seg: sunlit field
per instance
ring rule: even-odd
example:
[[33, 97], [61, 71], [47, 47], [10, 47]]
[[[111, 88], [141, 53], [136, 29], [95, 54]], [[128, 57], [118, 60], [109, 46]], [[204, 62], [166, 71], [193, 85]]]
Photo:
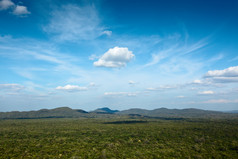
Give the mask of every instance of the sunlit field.
[[225, 158], [234, 159], [238, 158], [238, 119], [212, 119], [214, 120], [202, 119], [170, 120], [144, 119], [121, 119], [117, 120], [109, 119], [22, 119], [20, 120], [0, 120], [0, 158], [70, 158], [74, 159], [81, 158]]

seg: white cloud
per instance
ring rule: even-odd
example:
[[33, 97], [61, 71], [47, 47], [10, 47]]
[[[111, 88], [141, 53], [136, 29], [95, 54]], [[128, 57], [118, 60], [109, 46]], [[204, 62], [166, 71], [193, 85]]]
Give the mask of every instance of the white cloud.
[[137, 96], [138, 93], [124, 92], [105, 92], [104, 95], [107, 96], [127, 96], [132, 97]]
[[[73, 78], [73, 77], [78, 79], [78, 81], [68, 81], [64, 79], [67, 83], [73, 83], [78, 84], [79, 81], [82, 80], [82, 76], [89, 79], [84, 82], [93, 81], [95, 77], [89, 74], [87, 70], [83, 70], [82, 68], [77, 65], [75, 65], [75, 61], [79, 61], [78, 57], [70, 55], [63, 53], [55, 46], [49, 43], [35, 40], [28, 38], [21, 38], [17, 39], [9, 37], [3, 36], [5, 37], [0, 37], [0, 57], [4, 59], [5, 58], [22, 61], [27, 63], [28, 62], [39, 62], [37, 67], [22, 67], [15, 65], [5, 68], [12, 70], [19, 75], [32, 80], [44, 80], [46, 79], [45, 75], [44, 78], [39, 71], [43, 71], [46, 76], [47, 73], [47, 77], [52, 76], [54, 73], [54, 78]], [[67, 75], [65, 77], [61, 76], [62, 73]]]
[[57, 55], [53, 55], [45, 53], [39, 53], [32, 51], [26, 51], [26, 53], [35, 57], [36, 59], [50, 62], [58, 64], [62, 64], [66, 63], [62, 60], [61, 60], [57, 57], [55, 56]]
[[208, 71], [205, 76], [206, 77], [238, 77], [238, 66], [234, 66], [236, 67], [230, 67], [226, 69], [222, 70], [220, 70]]
[[193, 52], [198, 51], [200, 49], [201, 49], [207, 45], [208, 45], [208, 38], [210, 37], [205, 37], [207, 38], [202, 39], [196, 43], [188, 47], [181, 48], [183, 49], [179, 51], [183, 52], [181, 53], [184, 54], [189, 54]]
[[105, 67], [118, 68], [126, 66], [126, 64], [132, 60], [135, 55], [131, 52], [133, 51], [129, 51], [127, 47], [116, 47], [109, 49], [106, 53], [101, 56], [98, 61], [94, 62], [94, 66], [101, 67]]
[[106, 30], [102, 32], [102, 36], [103, 35], [111, 36], [112, 35], [112, 31]]
[[[152, 58], [150, 62], [144, 65], [144, 67], [153, 66], [163, 61], [161, 60], [164, 60], [170, 62], [165, 64], [170, 66], [169, 70], [174, 67], [174, 65], [179, 69], [183, 68], [190, 69], [191, 65], [191, 64], [196, 64], [194, 60], [193, 63], [187, 63], [189, 64], [188, 67], [185, 67], [185, 64], [190, 60], [191, 62], [191, 59], [187, 60], [186, 61], [185, 56], [196, 51], [198, 51], [204, 47], [208, 44], [207, 40], [208, 38], [201, 39], [201, 40], [193, 44], [188, 45], [184, 45], [184, 43], [179, 43], [178, 40], [182, 41], [178, 35], [173, 36], [175, 37], [169, 38], [163, 40], [167, 42], [173, 42], [168, 45], [170, 47], [164, 47], [163, 49], [159, 50], [156, 52], [151, 54], [152, 56]], [[184, 61], [179, 61], [182, 60]]]
[[17, 84], [0, 84], [0, 90], [4, 90], [15, 91], [19, 91], [25, 88], [24, 86]]
[[95, 60], [100, 58], [100, 57], [94, 54], [93, 54], [89, 56], [89, 60]]
[[230, 67], [226, 69], [222, 70], [217, 70], [209, 71], [205, 74], [204, 78], [212, 80], [213, 82], [224, 83], [234, 82], [238, 82], [238, 66], [233, 66], [235, 67]]
[[16, 5], [16, 6], [13, 11], [13, 14], [19, 16], [24, 16], [30, 14], [31, 14], [27, 9], [27, 7], [23, 6]]
[[149, 91], [161, 91], [173, 89], [176, 89], [180, 86], [178, 85], [164, 85], [157, 87], [152, 87], [146, 89]]
[[81, 91], [85, 91], [89, 89], [86, 87], [82, 87], [75, 85], [67, 85], [65, 86], [60, 86], [56, 87], [56, 90], [61, 90], [71, 92]]
[[97, 85], [93, 82], [92, 82], [88, 85], [91, 87], [93, 87]]
[[136, 82], [131, 80], [128, 82], [131, 86], [132, 85], [136, 84]]
[[232, 59], [231, 60], [231, 61], [235, 61], [238, 60], [238, 56], [237, 56]]
[[197, 88], [201, 86], [203, 87], [212, 86], [218, 86], [216, 85], [209, 80], [205, 79], [206, 80], [202, 79], [204, 80], [199, 80], [197, 79], [191, 82], [186, 84], [186, 86], [190, 86], [197, 87]]
[[200, 80], [195, 80], [191, 83], [194, 84], [202, 84], [204, 83]]
[[213, 57], [213, 58], [208, 61], [210, 62], [215, 62], [220, 60], [224, 58], [224, 55], [223, 54], [219, 54]]
[[0, 10], [6, 10], [14, 6], [14, 3], [10, 0], [3, 0], [1, 1], [0, 2]]
[[209, 90], [210, 91], [206, 91], [198, 92], [199, 95], [210, 95], [214, 94], [214, 92]]
[[151, 87], [146, 89], [149, 91], [158, 91], [160, 89], [157, 88]]
[[10, 9], [12, 10], [12, 14], [17, 15], [15, 16], [23, 17], [29, 14], [31, 14], [28, 10], [26, 6], [19, 5], [15, 5], [11, 0], [3, 0], [1, 1], [0, 2], [0, 10], [6, 10]]
[[156, 54], [152, 54], [152, 60], [148, 63], [143, 66], [146, 67], [151, 66], [157, 64], [162, 60], [168, 58], [174, 51], [177, 46], [176, 45], [168, 49], [160, 51], [160, 52]]
[[95, 7], [91, 6], [79, 7], [80, 6], [70, 5], [66, 5], [62, 7], [63, 8], [53, 10], [51, 17], [50, 22], [47, 26], [43, 28], [45, 32], [54, 35], [55, 39], [61, 41], [70, 41], [85, 40], [89, 40], [94, 39], [102, 35], [103, 32], [109, 34], [109, 32], [104, 31], [104, 26], [103, 28], [100, 24], [100, 20], [96, 11]]
[[16, 68], [18, 69], [13, 68], [14, 71], [19, 75], [25, 78], [32, 79], [30, 80], [34, 79], [34, 75], [30, 72], [32, 71], [27, 70], [26, 68], [24, 69], [20, 68], [22, 69]]
[[185, 98], [185, 96], [181, 95], [179, 96], [176, 97], [178, 98]]

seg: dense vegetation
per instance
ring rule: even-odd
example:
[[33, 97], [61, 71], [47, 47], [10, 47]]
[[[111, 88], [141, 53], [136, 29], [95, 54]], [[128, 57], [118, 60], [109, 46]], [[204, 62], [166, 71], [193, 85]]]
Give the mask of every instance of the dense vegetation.
[[238, 119], [193, 119], [179, 120], [141, 119], [77, 119], [73, 118], [65, 119], [32, 119], [10, 120], [0, 120], [0, 158], [70, 158], [74, 159], [81, 158], [225, 158], [234, 159], [238, 158]]

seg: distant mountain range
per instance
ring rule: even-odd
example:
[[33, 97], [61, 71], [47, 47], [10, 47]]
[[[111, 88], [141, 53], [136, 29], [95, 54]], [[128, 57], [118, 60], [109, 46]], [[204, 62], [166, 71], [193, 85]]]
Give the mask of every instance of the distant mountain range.
[[233, 110], [229, 111], [224, 111], [222, 112], [229, 113], [238, 113], [238, 110]]
[[125, 110], [117, 113], [120, 114], [139, 114], [144, 116], [157, 117], [208, 117], [225, 115], [229, 114], [227, 113], [217, 111], [213, 111], [197, 109], [192, 108], [186, 109], [174, 109], [161, 108], [152, 110], [140, 109], [133, 109]]
[[121, 111], [117, 110], [110, 110], [112, 109], [106, 107], [97, 109], [93, 111], [88, 112], [81, 109], [72, 109], [68, 107], [58, 107], [60, 108], [50, 109], [43, 109], [36, 111], [25, 111], [21, 112], [17, 111], [7, 112], [0, 112], [0, 119], [25, 119], [48, 118], [113, 118], [117, 117], [138, 118], [153, 118], [166, 119], [171, 118], [175, 119], [186, 118], [209, 118], [230, 117], [238, 117], [238, 111], [226, 112], [211, 111], [191, 108], [189, 109], [173, 109], [161, 108], [152, 110], [140, 109], [130, 109]]

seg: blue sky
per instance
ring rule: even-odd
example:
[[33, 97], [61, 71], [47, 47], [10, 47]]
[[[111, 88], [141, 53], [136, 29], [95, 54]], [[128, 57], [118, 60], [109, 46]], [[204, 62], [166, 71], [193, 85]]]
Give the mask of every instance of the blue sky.
[[107, 107], [120, 110], [134, 108], [154, 109], [162, 107], [171, 108], [197, 108], [211, 110], [233, 110], [238, 109], [238, 0], [222, 0], [214, 1], [196, 0], [192, 1], [188, 0], [177, 1], [173, 0], [113, 0], [83, 1], [77, 0], [58, 1], [48, 0], [35, 1], [27, 0], [22, 1], [14, 0], [0, 0], [0, 111], [25, 110], [36, 110], [44, 108], [53, 108], [63, 106], [87, 110], [93, 110], [100, 107]]

